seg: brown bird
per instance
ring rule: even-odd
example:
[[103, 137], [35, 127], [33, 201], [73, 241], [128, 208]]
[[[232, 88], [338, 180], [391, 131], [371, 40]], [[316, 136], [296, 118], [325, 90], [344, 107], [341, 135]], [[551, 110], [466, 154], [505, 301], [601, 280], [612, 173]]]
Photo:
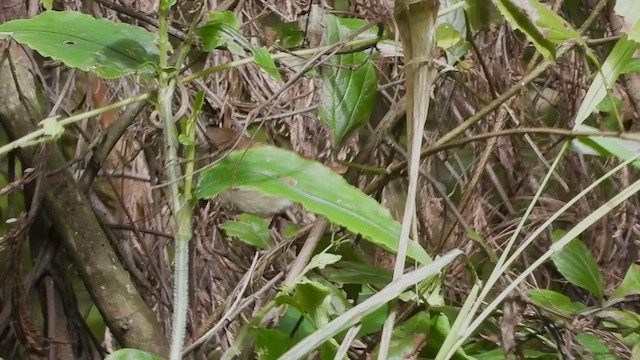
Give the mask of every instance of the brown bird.
[[[267, 218], [283, 213], [294, 203], [288, 199], [269, 195], [253, 187], [247, 186], [239, 186], [228, 189], [219, 195], [221, 201], [230, 205], [244, 213], [248, 213]], [[253, 140], [232, 129], [224, 128], [209, 127], [207, 130], [207, 136], [216, 148], [223, 151], [236, 150], [240, 150], [263, 145], [262, 143]]]

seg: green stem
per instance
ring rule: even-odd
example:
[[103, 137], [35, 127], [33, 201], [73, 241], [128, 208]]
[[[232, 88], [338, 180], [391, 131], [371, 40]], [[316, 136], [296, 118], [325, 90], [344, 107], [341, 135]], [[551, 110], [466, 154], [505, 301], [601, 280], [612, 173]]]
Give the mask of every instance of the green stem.
[[[131, 104], [150, 99], [154, 92], [150, 91], [103, 107], [69, 117], [58, 122], [63, 126], [111, 111]], [[207, 69], [185, 77], [179, 80], [179, 84], [185, 84], [206, 76], [228, 69], [234, 68], [254, 62], [254, 57], [248, 57], [243, 59]], [[34, 144], [34, 141], [45, 134], [42, 128], [0, 147], [0, 156], [18, 148], [28, 146]], [[333, 46], [325, 46], [320, 48], [308, 49], [292, 52], [285, 52], [277, 53], [272, 56], [274, 60], [298, 57], [302, 57], [312, 55], [322, 51], [325, 51]], [[379, 40], [378, 39], [364, 39], [352, 41], [345, 44], [345, 48], [351, 48], [363, 46], [375, 43]], [[166, 53], [167, 45], [160, 44], [159, 48]], [[161, 64], [167, 64], [166, 56], [163, 60], [161, 55]]]
[[174, 306], [172, 326], [170, 360], [180, 360], [185, 336], [186, 316], [188, 309], [188, 243], [191, 237], [191, 210], [180, 193], [178, 180], [180, 176], [180, 166], [178, 160], [178, 145], [176, 128], [173, 122], [172, 99], [176, 83], [175, 72], [169, 72], [168, 55], [169, 44], [168, 35], [168, 26], [167, 22], [170, 10], [169, 0], [162, 0], [160, 4], [159, 19], [159, 63], [160, 67], [157, 104], [157, 110], [163, 120], [166, 151], [166, 167], [168, 175], [172, 212], [175, 220], [176, 232], [174, 239], [175, 245], [174, 274]]
[[[181, 84], [187, 83], [195, 80], [224, 70], [241, 66], [250, 63], [254, 62], [254, 57], [250, 56], [239, 60], [202, 70], [179, 80]], [[317, 54], [331, 49], [335, 47], [335, 44], [333, 44], [317, 48], [301, 50], [293, 52], [282, 52], [271, 55], [273, 60], [277, 60], [296, 57], [302, 57]], [[362, 39], [356, 40], [346, 43], [344, 47], [347, 49], [352, 48], [356, 48], [374, 44], [378, 42], [379, 38], [369, 38], [367, 39]]]
[[[149, 99], [154, 92], [147, 92], [106, 106], [79, 114], [71, 116], [60, 121], [59, 122], [60, 125], [64, 126], [102, 114], [109, 111], [118, 109], [121, 107]], [[0, 155], [3, 155], [13, 150], [40, 142], [41, 141], [34, 141], [45, 135], [44, 129], [39, 129], [0, 147]], [[55, 119], [60, 116], [53, 116], [42, 120], [41, 122], [51, 119]]]

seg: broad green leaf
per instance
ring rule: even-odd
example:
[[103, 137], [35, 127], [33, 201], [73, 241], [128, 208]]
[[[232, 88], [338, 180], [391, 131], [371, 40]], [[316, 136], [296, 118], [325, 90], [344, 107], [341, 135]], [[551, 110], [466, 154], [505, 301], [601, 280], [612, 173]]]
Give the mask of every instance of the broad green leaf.
[[[432, 324], [432, 320], [428, 312], [421, 311], [410, 318], [394, 329], [391, 338], [387, 360], [401, 360], [406, 359], [421, 349], [416, 347], [417, 343], [421, 346], [426, 343], [427, 338], [430, 334]], [[378, 350], [376, 349], [374, 358], [376, 358]], [[428, 338], [429, 342], [436, 340]]]
[[[201, 175], [195, 196], [201, 199], [210, 199], [230, 187], [242, 185], [254, 187], [268, 194], [284, 197], [301, 204], [309, 211], [325, 216], [331, 221], [343, 226], [353, 232], [362, 234], [369, 241], [391, 251], [397, 251], [401, 227], [392, 217], [388, 210], [373, 199], [348, 183], [339, 175], [318, 162], [304, 159], [294, 152], [270, 146], [261, 146], [242, 151], [234, 151]], [[411, 241], [409, 247], [409, 256], [421, 263], [426, 264], [432, 261], [423, 248], [416, 241]]]
[[365, 336], [377, 332], [381, 330], [388, 315], [388, 306], [384, 305], [367, 315], [362, 318], [361, 325], [362, 325], [358, 333], [358, 337]]
[[437, 46], [444, 49], [448, 49], [454, 46], [459, 43], [462, 39], [461, 35], [451, 24], [447, 23], [442, 23], [437, 26], [436, 30], [436, 34]]
[[281, 76], [269, 52], [266, 48], [257, 48], [253, 47], [252, 51], [254, 58], [254, 62], [258, 65], [264, 70], [271, 76], [278, 81], [282, 82]]
[[[588, 290], [601, 300], [604, 295], [604, 281], [597, 264], [586, 245], [577, 238], [571, 241], [560, 251], [552, 255], [552, 259], [558, 270], [570, 283]], [[553, 240], [555, 241], [563, 237], [565, 232], [557, 229], [552, 235]]]
[[631, 264], [622, 282], [615, 289], [612, 294], [612, 298], [621, 298], [633, 294], [640, 294], [640, 265], [633, 263], [635, 264]]
[[640, 341], [633, 346], [631, 355], [631, 359], [640, 359]]
[[268, 225], [265, 219], [259, 217], [251, 214], [241, 214], [236, 222], [230, 220], [223, 223], [220, 227], [225, 230], [228, 236], [234, 237], [250, 245], [265, 249], [268, 248], [269, 242], [269, 234]]
[[208, 52], [214, 50], [218, 47], [227, 43], [227, 37], [225, 37], [224, 28], [225, 26], [235, 30], [239, 29], [240, 25], [235, 13], [228, 11], [220, 12], [214, 11], [209, 13], [209, 18], [206, 24], [196, 30], [196, 34], [201, 38], [203, 46], [203, 50]]
[[[288, 334], [293, 334], [292, 338], [297, 341], [317, 330], [313, 323], [298, 310], [299, 306], [291, 296], [289, 300], [282, 299], [283, 295], [279, 295], [276, 299], [276, 303], [281, 304], [288, 304], [284, 313], [280, 318], [278, 329]], [[291, 304], [293, 302], [296, 304]]]
[[303, 271], [303, 275], [310, 271], [314, 269], [323, 269], [327, 266], [335, 263], [339, 261], [342, 257], [341, 255], [332, 254], [328, 253], [321, 253], [316, 255], [310, 260], [308, 264]]
[[341, 261], [327, 268], [322, 272], [329, 281], [338, 283], [355, 284], [369, 284], [375, 286], [384, 286], [392, 281], [392, 271], [384, 268], [376, 267], [364, 263], [349, 261]]
[[[446, 337], [452, 330], [451, 324], [449, 318], [443, 313], [434, 313], [431, 317], [431, 323], [430, 330], [428, 334], [427, 341], [425, 348], [426, 353], [431, 357], [436, 356], [440, 349], [440, 345], [444, 343]], [[452, 359], [464, 359], [473, 360], [473, 358], [467, 355], [464, 349], [459, 348], [454, 355]]]
[[614, 323], [616, 327], [620, 326], [625, 327], [629, 329], [637, 329], [640, 325], [640, 315], [634, 312], [609, 308], [598, 312], [598, 318], [603, 320], [605, 323], [608, 322]]
[[305, 278], [302, 282], [298, 283], [295, 288], [294, 298], [300, 306], [299, 310], [310, 313], [316, 312], [325, 299], [330, 293], [329, 289], [325, 286], [317, 282]]
[[141, 350], [126, 348], [120, 349], [106, 356], [105, 360], [162, 360], [163, 358], [159, 356], [154, 355]]
[[640, 72], [640, 59], [634, 58], [633, 59], [629, 59], [621, 71], [621, 74], [636, 73]]
[[[365, 53], [361, 52], [333, 56], [321, 69], [321, 73], [323, 85], [322, 99], [319, 109], [319, 115], [321, 119], [332, 131], [336, 145], [340, 144], [353, 130], [365, 124], [369, 121], [377, 96], [377, 76], [375, 68]], [[352, 31], [346, 26], [342, 24], [340, 19], [331, 15], [327, 15], [327, 32], [325, 36], [327, 44], [332, 44], [347, 38]]]
[[546, 58], [555, 58], [556, 45], [557, 46], [568, 40], [574, 40], [582, 43], [582, 40], [576, 30], [560, 16], [545, 5], [536, 0], [494, 0], [499, 10], [502, 14], [513, 27], [523, 32], [541, 54]]
[[97, 19], [79, 12], [71, 11], [46, 11], [30, 19], [13, 20], [0, 25], [0, 36], [10, 36], [18, 42], [26, 45], [43, 55], [63, 62], [65, 65], [85, 71], [95, 72], [98, 76], [109, 79], [116, 78], [131, 74], [138, 70], [147, 72], [151, 67], [145, 65], [151, 63], [158, 64], [158, 52], [155, 35], [142, 28], [122, 23], [116, 23], [103, 19]]
[[582, 304], [572, 302], [570, 298], [563, 294], [551, 290], [543, 289], [530, 289], [529, 293], [532, 303], [544, 308], [563, 314], [572, 314], [581, 311], [586, 307]]
[[582, 349], [584, 358], [589, 358], [601, 360], [610, 360], [619, 359], [619, 357], [615, 356], [608, 348], [604, 342], [598, 337], [594, 335], [588, 334], [583, 333], [576, 336], [577, 342], [585, 349]]
[[278, 358], [283, 354], [294, 344], [294, 340], [287, 334], [279, 330], [272, 329], [258, 328], [256, 331], [256, 345], [258, 358], [262, 360], [273, 360]]
[[637, 330], [640, 328], [640, 315], [633, 311], [619, 310], [611, 308], [598, 312], [598, 318], [601, 322], [603, 328], [609, 330], [614, 331], [620, 335], [622, 342], [628, 346], [632, 346], [640, 341], [640, 335]]

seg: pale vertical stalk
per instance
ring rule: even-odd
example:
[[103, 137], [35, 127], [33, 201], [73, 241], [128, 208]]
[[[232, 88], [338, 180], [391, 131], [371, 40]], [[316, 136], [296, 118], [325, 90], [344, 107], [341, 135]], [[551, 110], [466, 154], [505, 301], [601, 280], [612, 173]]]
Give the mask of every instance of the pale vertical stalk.
[[169, 45], [167, 25], [170, 9], [169, 0], [162, 0], [160, 4], [159, 19], [159, 73], [157, 107], [158, 112], [163, 122], [165, 145], [165, 159], [168, 176], [170, 194], [171, 198], [170, 203], [175, 225], [174, 286], [174, 305], [173, 314], [170, 357], [171, 360], [180, 360], [184, 341], [186, 324], [186, 316], [188, 309], [188, 243], [191, 233], [191, 215], [188, 207], [181, 197], [178, 180], [180, 176], [180, 169], [177, 152], [178, 146], [176, 128], [173, 122], [172, 99], [176, 83], [175, 78], [168, 73]]
[[[422, 135], [426, 120], [429, 104], [431, 86], [435, 75], [431, 61], [431, 57], [435, 40], [435, 26], [439, 4], [438, 0], [409, 1], [404, 0], [395, 2], [394, 17], [398, 31], [402, 40], [405, 57], [405, 79], [407, 91], [407, 119], [408, 139], [412, 140], [409, 146], [409, 184], [397, 254], [394, 269], [393, 280], [397, 279], [403, 275], [404, 271], [412, 221], [415, 214], [417, 186], [419, 172]], [[384, 324], [378, 354], [378, 360], [387, 360], [391, 338], [396, 316], [395, 304], [391, 305], [389, 314]]]

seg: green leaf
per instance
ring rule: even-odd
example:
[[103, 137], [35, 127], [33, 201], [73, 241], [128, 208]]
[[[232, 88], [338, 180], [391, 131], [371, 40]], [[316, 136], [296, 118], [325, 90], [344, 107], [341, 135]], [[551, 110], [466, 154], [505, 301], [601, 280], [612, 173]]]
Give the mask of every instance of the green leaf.
[[203, 46], [203, 50], [208, 52], [213, 50], [220, 46], [224, 45], [228, 40], [224, 32], [224, 28], [226, 27], [237, 30], [241, 27], [235, 13], [228, 11], [220, 12], [214, 11], [209, 13], [209, 18], [206, 24], [202, 27], [196, 29], [196, 34], [201, 38]]
[[294, 340], [287, 334], [279, 330], [260, 328], [256, 329], [256, 345], [258, 358], [262, 360], [272, 360], [277, 359], [289, 349], [294, 344]]
[[41, 122], [43, 129], [45, 135], [57, 140], [64, 132], [64, 127], [58, 122], [56, 118], [47, 118]]
[[388, 315], [388, 306], [384, 305], [370, 313], [362, 318], [361, 323], [362, 326], [358, 333], [358, 337], [365, 336], [377, 332], [381, 330]]
[[375, 267], [371, 265], [358, 262], [348, 261], [341, 261], [336, 264], [325, 269], [323, 273], [329, 281], [338, 283], [357, 284], [369, 284], [375, 286], [384, 286], [390, 282], [391, 282], [393, 275], [391, 270]]
[[[374, 65], [367, 59], [367, 55], [363, 51], [359, 52], [334, 56], [321, 70], [323, 86], [322, 98], [319, 110], [320, 119], [332, 130], [336, 145], [340, 144], [353, 130], [365, 124], [369, 121], [377, 96], [377, 75]], [[327, 44], [332, 44], [347, 38], [351, 32], [348, 26], [343, 25], [340, 19], [331, 15], [327, 15], [327, 27], [326, 39]]]
[[636, 22], [634, 26], [632, 28], [628, 33], [628, 38], [636, 42], [640, 42], [640, 22]]
[[303, 275], [310, 271], [314, 269], [323, 269], [327, 266], [335, 263], [339, 261], [342, 257], [341, 255], [332, 254], [328, 253], [321, 253], [316, 255], [310, 260], [308, 264], [303, 271]]
[[549, 309], [558, 313], [570, 315], [580, 311], [586, 307], [582, 304], [572, 302], [570, 298], [563, 294], [551, 290], [543, 289], [530, 289], [529, 293], [532, 303], [544, 308]]
[[178, 140], [181, 145], [189, 146], [194, 144], [194, 143], [190, 137], [185, 133], [182, 133], [178, 135]]
[[[524, 352], [524, 359], [530, 360], [535, 359], [554, 360], [558, 359], [558, 353], [547, 353], [526, 347], [523, 352]], [[504, 350], [498, 348], [478, 354], [473, 354], [473, 357], [470, 359], [479, 360], [505, 360]]]
[[53, 6], [53, 0], [40, 0], [40, 2], [45, 9], [45, 10], [49, 11], [52, 10]]
[[536, 0], [496, 0], [497, 6], [499, 10], [502, 14], [513, 27], [523, 32], [541, 54], [546, 58], [551, 58], [555, 57], [556, 46], [568, 40], [574, 40], [583, 43], [582, 39], [575, 29], [560, 16], [545, 5]]
[[[591, 136], [587, 137], [579, 137], [572, 142], [573, 150], [583, 154], [607, 157], [613, 156], [623, 161], [636, 157], [640, 151], [640, 142], [609, 137]], [[574, 130], [579, 131], [597, 132], [598, 129], [585, 125], [581, 125]], [[640, 160], [631, 162], [632, 167], [640, 169]]]
[[[588, 290], [601, 300], [604, 295], [604, 281], [595, 260], [587, 247], [583, 242], [576, 238], [571, 241], [560, 251], [552, 255], [552, 259], [558, 270], [570, 283]], [[552, 239], [555, 241], [561, 238], [566, 232], [557, 229], [552, 235]]]
[[262, 47], [263, 48], [253, 48], [252, 50], [254, 58], [254, 62], [267, 72], [271, 76], [278, 81], [282, 82], [282, 78], [269, 52], [266, 48]]
[[[373, 199], [348, 183], [339, 175], [318, 162], [304, 159], [294, 152], [270, 146], [261, 146], [242, 151], [234, 151], [201, 175], [195, 196], [201, 199], [210, 199], [230, 187], [243, 185], [254, 187], [268, 194], [284, 197], [301, 204], [309, 211], [325, 216], [330, 220], [349, 229], [350, 231], [364, 235], [369, 241], [391, 251], [397, 251], [401, 227], [392, 217], [388, 210]], [[410, 257], [424, 264], [430, 263], [431, 259], [422, 247], [415, 241], [410, 241], [408, 253]]]
[[612, 298], [620, 298], [624, 297], [628, 295], [636, 294], [640, 294], [640, 265], [636, 264], [631, 264], [623, 280], [613, 292], [612, 294]]
[[634, 58], [628, 60], [621, 71], [622, 74], [635, 73], [636, 73], [640, 72], [640, 59]]
[[13, 20], [0, 25], [0, 36], [10, 36], [18, 42], [26, 45], [43, 55], [63, 62], [65, 65], [85, 71], [95, 72], [100, 77], [110, 79], [120, 77], [134, 73], [137, 69], [148, 71], [150, 66], [142, 66], [149, 63], [158, 64], [158, 50], [155, 42], [156, 36], [142, 28], [122, 23], [116, 23], [103, 19], [96, 19], [88, 15], [73, 11], [46, 11], [34, 17], [30, 19]]
[[588, 334], [583, 333], [576, 336], [578, 342], [590, 356], [584, 358], [589, 358], [601, 360], [610, 360], [619, 359], [619, 357], [615, 356], [607, 347], [605, 343], [598, 337], [594, 335]]
[[225, 221], [220, 227], [225, 230], [228, 236], [234, 237], [250, 245], [265, 249], [268, 248], [269, 242], [269, 234], [268, 225], [265, 219], [251, 214], [241, 214], [238, 221]]
[[205, 94], [203, 90], [198, 90], [194, 98], [193, 111], [194, 116], [197, 117], [200, 113], [204, 104]]
[[616, 44], [607, 57], [600, 69], [595, 75], [595, 77], [583, 99], [580, 107], [576, 115], [574, 130], [578, 130], [582, 123], [590, 116], [600, 103], [607, 95], [607, 89], [611, 88], [627, 65], [632, 57], [634, 52], [640, 44], [622, 37]]
[[302, 45], [304, 40], [304, 32], [301, 31], [297, 23], [298, 22], [289, 22], [287, 23], [283, 23], [277, 24], [272, 27], [276, 33], [277, 41], [282, 47], [289, 49], [298, 47]]
[[461, 42], [462, 38], [460, 33], [449, 23], [442, 23], [437, 26], [436, 30], [436, 34], [437, 46], [444, 49], [448, 49], [452, 47]]
[[[398, 360], [407, 359], [417, 351], [416, 344], [424, 344], [428, 335], [429, 335], [432, 323], [432, 319], [427, 311], [421, 311], [410, 318], [393, 330], [388, 355], [386, 359], [391, 360]], [[377, 348], [375, 352], [375, 353], [377, 358]]]
[[329, 289], [325, 286], [317, 282], [304, 278], [296, 285], [295, 289], [294, 298], [300, 306], [299, 310], [310, 313], [314, 312], [320, 307], [324, 300], [330, 293]]
[[162, 360], [163, 358], [146, 352], [141, 350], [126, 348], [120, 349], [106, 356], [105, 360]]

